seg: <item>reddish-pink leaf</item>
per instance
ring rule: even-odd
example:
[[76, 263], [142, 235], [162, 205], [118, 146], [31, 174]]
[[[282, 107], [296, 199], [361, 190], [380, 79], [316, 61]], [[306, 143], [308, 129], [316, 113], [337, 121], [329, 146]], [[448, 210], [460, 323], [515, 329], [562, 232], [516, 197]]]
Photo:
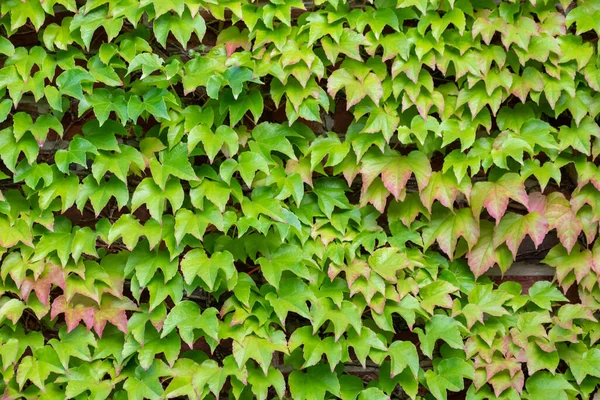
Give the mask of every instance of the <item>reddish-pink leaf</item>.
[[383, 183], [388, 190], [392, 193], [398, 202], [400, 198], [400, 195], [403, 191], [412, 173], [411, 169], [406, 166], [403, 167], [400, 162], [396, 161], [390, 165], [383, 171], [382, 176]]
[[127, 318], [126, 311], [135, 311], [139, 309], [132, 301], [126, 298], [120, 299], [110, 296], [103, 296], [102, 302], [99, 308], [92, 304], [77, 303], [73, 304], [67, 302], [65, 296], [61, 295], [54, 300], [51, 310], [51, 319], [55, 319], [58, 314], [64, 313], [67, 329], [70, 333], [82, 320], [89, 331], [92, 327], [101, 338], [104, 329], [107, 322], [109, 322], [125, 333], [127, 333]]
[[529, 193], [528, 199], [529, 199], [527, 206], [529, 212], [538, 212], [542, 214], [545, 212], [546, 202], [546, 196], [539, 192]]
[[93, 326], [95, 309], [91, 306], [85, 306], [81, 304], [75, 307], [72, 307], [67, 303], [64, 295], [59, 295], [53, 302], [51, 309], [51, 319], [55, 319], [57, 315], [64, 313], [64, 316], [67, 327], [67, 332], [70, 332], [77, 327], [82, 319], [89, 331]]
[[581, 222], [577, 217], [575, 213], [571, 208], [569, 201], [565, 198], [563, 194], [559, 192], [553, 192], [546, 197], [546, 206], [544, 215], [548, 222], [550, 229], [556, 229], [559, 239], [569, 253], [577, 241], [577, 239], [583, 228]]
[[501, 250], [494, 246], [493, 235], [493, 223], [483, 220], [480, 223], [480, 235], [476, 244], [467, 254], [468, 265], [475, 276], [477, 278], [482, 275], [488, 270], [493, 267], [496, 263], [500, 264], [502, 259], [499, 253]]
[[52, 285], [57, 286], [64, 290], [65, 288], [65, 273], [58, 265], [48, 262], [47, 262], [43, 273], [36, 279], [26, 277], [23, 281], [20, 288], [21, 292], [21, 297], [25, 300], [27, 300], [32, 290], [35, 292], [36, 296], [43, 305], [48, 306], [50, 297], [50, 292]]
[[508, 205], [509, 199], [512, 199], [526, 206], [528, 205], [528, 197], [524, 187], [523, 180], [517, 173], [507, 173], [495, 182], [477, 182], [473, 187], [471, 195], [471, 205], [475, 217], [479, 218], [482, 207], [485, 207], [489, 214], [495, 219], [497, 224], [505, 213]]

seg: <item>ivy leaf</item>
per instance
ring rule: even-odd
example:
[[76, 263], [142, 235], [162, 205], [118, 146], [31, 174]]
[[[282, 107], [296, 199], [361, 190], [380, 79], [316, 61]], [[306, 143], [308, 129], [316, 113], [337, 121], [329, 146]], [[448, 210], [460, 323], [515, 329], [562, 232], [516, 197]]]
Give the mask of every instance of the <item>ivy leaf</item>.
[[380, 175], [385, 186], [398, 201], [410, 177], [414, 174], [420, 189], [422, 190], [428, 185], [429, 179], [432, 174], [429, 161], [423, 153], [418, 151], [413, 151], [406, 157], [394, 152], [387, 152], [382, 155], [375, 152], [370, 152], [366, 154], [362, 161], [361, 171], [364, 187], [369, 187], [376, 177]]
[[[51, 345], [63, 368], [67, 369], [69, 365], [69, 360], [73, 357], [85, 361], [92, 361], [90, 350], [90, 347], [96, 347], [96, 340], [93, 334], [80, 326], [68, 333], [66, 329], [62, 328], [59, 332], [58, 338], [51, 339], [48, 343]], [[52, 357], [51, 352], [48, 356]]]
[[327, 87], [327, 91], [332, 98], [340, 90], [344, 88], [347, 100], [347, 109], [356, 104], [367, 96], [377, 105], [378, 105], [383, 95], [383, 90], [381, 80], [373, 73], [369, 73], [363, 80], [356, 77], [349, 71], [344, 68], [340, 68], [332, 73], [328, 80]]
[[109, 170], [123, 182], [127, 184], [127, 177], [132, 165], [142, 170], [146, 167], [142, 155], [135, 148], [125, 145], [119, 145], [119, 150], [118, 155], [101, 151], [95, 158], [92, 168], [92, 174], [98, 183], [99, 181]]
[[182, 240], [187, 233], [195, 237], [199, 240], [202, 240], [207, 229], [211, 224], [221, 231], [224, 229], [224, 223], [223, 216], [219, 210], [213, 205], [209, 203], [204, 206], [204, 210], [194, 213], [191, 211], [184, 208], [177, 211], [175, 218], [175, 223], [174, 234], [177, 244], [181, 243]]
[[[253, 151], [262, 153], [265, 157], [270, 158], [270, 153], [276, 151], [286, 155], [291, 159], [297, 160], [296, 156], [288, 137], [299, 136], [293, 129], [289, 128], [284, 125], [268, 123], [261, 123], [254, 128], [252, 132], [252, 137], [255, 141], [248, 143], [252, 151]], [[253, 146], [255, 142], [256, 147]]]
[[554, 192], [546, 197], [546, 205], [544, 215], [548, 221], [549, 229], [556, 229], [561, 242], [570, 253], [577, 241], [577, 239], [583, 228], [581, 222], [562, 193], [558, 192]]
[[192, 129], [188, 135], [188, 141], [187, 145], [189, 154], [193, 149], [197, 143], [202, 142], [205, 151], [211, 163], [215, 160], [214, 159], [225, 143], [230, 155], [236, 154], [238, 150], [238, 135], [233, 129], [226, 125], [222, 125], [217, 128], [214, 134], [211, 131], [206, 125], [198, 125]]
[[[410, 261], [405, 252], [390, 246], [389, 248], [382, 248], [375, 251], [369, 258], [369, 266], [382, 277], [388, 281], [395, 283], [397, 280], [397, 274], [399, 270], [410, 267]], [[348, 270], [345, 275], [351, 284], [350, 278], [348, 278]], [[365, 278], [368, 278], [369, 273], [367, 269]]]
[[560, 302], [567, 301], [567, 299], [551, 282], [545, 281], [539, 281], [534, 283], [530, 289], [528, 294], [532, 302], [541, 308], [551, 311], [553, 302]]
[[478, 285], [469, 293], [468, 300], [468, 304], [462, 308], [461, 312], [465, 317], [467, 321], [467, 328], [471, 329], [474, 323], [477, 321], [484, 323], [483, 314], [487, 314], [498, 317], [510, 314], [502, 305], [513, 298], [512, 294], [498, 290], [493, 290], [492, 285]]
[[510, 157], [519, 163], [523, 165], [523, 153], [533, 154], [534, 152], [532, 146], [524, 139], [508, 131], [504, 131], [497, 136], [492, 145], [491, 154], [494, 164], [503, 169], [508, 169], [507, 161], [507, 157]]
[[152, 251], [146, 246], [141, 245], [136, 247], [127, 260], [125, 271], [126, 276], [133, 272], [138, 280], [140, 285], [144, 287], [148, 284], [159, 268], [163, 273], [165, 283], [172, 279], [178, 271], [178, 262], [169, 260], [168, 252], [157, 250]]
[[62, 149], [57, 151], [55, 155], [55, 162], [58, 169], [65, 174], [69, 172], [69, 167], [72, 162], [87, 168], [87, 153], [91, 153], [97, 155], [99, 154], [97, 149], [93, 144], [81, 136], [77, 136], [72, 140], [70, 141], [68, 150]]
[[425, 374], [425, 378], [429, 389], [436, 399], [442, 400], [446, 400], [447, 396], [447, 390], [457, 392], [463, 390], [465, 378], [473, 380], [474, 376], [474, 367], [468, 362], [456, 357], [451, 357], [441, 361], [434, 370], [428, 370]]
[[161, 338], [167, 337], [177, 326], [181, 338], [192, 348], [195, 341], [194, 330], [200, 330], [210, 338], [217, 342], [219, 341], [218, 334], [218, 329], [217, 310], [213, 308], [206, 309], [203, 313], [195, 302], [188, 301], [183, 301], [171, 309], [164, 323], [161, 334]]
[[231, 126], [237, 125], [249, 110], [252, 115], [256, 124], [263, 113], [264, 107], [264, 100], [260, 91], [256, 88], [249, 89], [251, 90], [241, 92], [237, 98], [234, 98], [233, 93], [230, 91], [225, 90], [221, 100], [220, 108], [221, 112], [229, 109], [229, 121]]
[[279, 370], [270, 365], [267, 375], [262, 374], [260, 370], [255, 368], [248, 368], [248, 382], [252, 387], [253, 394], [260, 400], [266, 400], [268, 395], [269, 390], [272, 386], [278, 395], [278, 396], [283, 397], [286, 385], [283, 374]]
[[526, 206], [528, 205], [528, 197], [524, 187], [523, 179], [519, 175], [512, 173], [507, 173], [501, 177], [498, 181], [492, 182], [477, 182], [473, 187], [471, 194], [471, 206], [475, 217], [479, 218], [482, 207], [484, 207], [495, 220], [498, 225], [508, 206], [509, 199], [512, 199]]
[[505, 242], [513, 256], [513, 259], [516, 259], [519, 246], [527, 234], [531, 238], [537, 248], [543, 241], [548, 231], [548, 223], [544, 217], [538, 212], [534, 211], [525, 215], [510, 213], [506, 214], [500, 221], [494, 231], [494, 237], [493, 241], [495, 249]]
[[[229, 251], [216, 252], [209, 258], [203, 250], [199, 249], [194, 249], [186, 254], [181, 263], [181, 267], [184, 278], [187, 284], [191, 284], [196, 276], [199, 276], [205, 283], [210, 291], [214, 290], [218, 277], [223, 275], [228, 287], [235, 287], [235, 280], [237, 276], [237, 272], [233, 264], [234, 260], [232, 255]], [[223, 274], [219, 273], [223, 270]]]
[[471, 250], [476, 244], [480, 234], [479, 225], [468, 208], [461, 209], [454, 212], [440, 207], [436, 209], [429, 224], [423, 229], [422, 233], [424, 248], [427, 249], [436, 241], [442, 250], [453, 260], [456, 243], [459, 237], [463, 237]]
[[593, 256], [590, 250], [585, 249], [581, 251], [578, 245], [569, 252], [563, 245], [559, 244], [551, 249], [542, 261], [544, 263], [555, 268], [556, 268], [556, 276], [561, 285], [570, 273], [573, 272], [578, 283], [589, 273], [592, 268], [596, 268], [593, 260]]
[[421, 328], [415, 328], [414, 331], [418, 334], [423, 353], [431, 359], [433, 356], [433, 350], [438, 339], [442, 339], [444, 341], [451, 347], [457, 349], [463, 349], [463, 341], [460, 332], [462, 325], [456, 320], [444, 315], [436, 314], [426, 323], [424, 332]]
[[263, 155], [255, 152], [247, 151], [240, 154], [238, 158], [238, 169], [243, 181], [248, 187], [252, 187], [253, 182], [257, 171], [261, 171], [268, 175], [270, 171], [267, 161]]
[[467, 252], [467, 257], [469, 266], [476, 278], [482, 275], [497, 263], [504, 272], [506, 265], [506, 260], [510, 265], [510, 252], [507, 259], [505, 255], [509, 250], [504, 247], [499, 247], [494, 242], [494, 228], [492, 223], [485, 220], [480, 220], [480, 236], [475, 246], [471, 250]]
[[162, 361], [154, 360], [148, 369], [144, 369], [140, 366], [134, 369], [134, 370], [122, 385], [130, 399], [137, 400], [149, 399], [154, 400], [159, 400], [164, 391], [159, 378], [161, 374], [161, 367]]
[[361, 365], [365, 366], [367, 357], [370, 355], [372, 350], [379, 350], [384, 351], [388, 350], [382, 337], [374, 332], [372, 329], [363, 326], [362, 330], [359, 334], [353, 330], [348, 331], [346, 342], [348, 347], [352, 347], [357, 358], [361, 363]]
[[96, 82], [91, 74], [82, 68], [74, 68], [66, 71], [56, 78], [56, 82], [61, 93], [75, 98], [81, 101], [85, 101], [83, 94], [83, 84]]
[[270, 303], [282, 324], [285, 328], [285, 321], [289, 312], [291, 311], [307, 319], [311, 319], [307, 302], [316, 302], [316, 298], [305, 283], [300, 278], [285, 278], [279, 283], [278, 294], [273, 293], [269, 293], [264, 297]]
[[329, 298], [319, 298], [311, 307], [311, 313], [313, 320], [313, 333], [314, 335], [324, 322], [329, 321], [333, 324], [335, 339], [336, 342], [347, 329], [350, 324], [357, 333], [361, 332], [362, 325], [362, 321], [360, 317], [360, 309], [354, 304], [348, 301], [343, 301], [341, 307], [336, 306]]
[[539, 397], [552, 396], [557, 399], [566, 400], [569, 398], [569, 394], [574, 394], [576, 390], [565, 378], [563, 374], [552, 374], [546, 371], [540, 371], [529, 378], [526, 383], [527, 398], [531, 399]]
[[51, 373], [62, 373], [64, 370], [58, 361], [56, 354], [53, 349], [47, 347], [37, 352], [36, 357], [30, 356], [24, 357], [19, 364], [16, 376], [16, 381], [18, 384], [21, 391], [28, 380], [41, 389], [45, 387], [45, 382]]
[[561, 359], [566, 359], [571, 371], [576, 379], [577, 383], [580, 385], [587, 376], [593, 376], [599, 379], [600, 375], [599, 363], [600, 361], [600, 349], [596, 348], [587, 349], [586, 347], [581, 348], [581, 346], [572, 345], [569, 349], [567, 357], [561, 353]]
[[536, 372], [542, 370], [548, 370], [553, 373], [554, 373], [559, 363], [560, 359], [557, 351], [546, 351], [546, 349], [542, 349], [536, 342], [528, 342], [526, 346], [527, 364], [529, 374], [532, 375]]
[[184, 193], [180, 181], [176, 179], [170, 179], [166, 184], [164, 190], [154, 183], [153, 178], [145, 178], [137, 187], [131, 199], [131, 204], [132, 212], [136, 210], [143, 204], [145, 204], [151, 216], [160, 223], [166, 206], [166, 201], [168, 200], [172, 210], [175, 212], [182, 206], [184, 199]]
[[21, 301], [17, 299], [11, 299], [3, 297], [2, 300], [6, 300], [0, 303], [0, 323], [6, 319], [10, 320], [13, 324], [17, 324], [18, 320], [21, 318], [23, 311], [27, 308], [25, 304]]
[[[227, 82], [231, 89], [234, 98], [236, 101], [242, 90], [245, 82], [262, 83], [261, 81], [253, 76], [253, 71], [248, 68], [236, 66], [231, 66], [225, 70], [222, 76], [222, 79]], [[210, 85], [210, 79], [209, 82]]]
[[313, 334], [309, 325], [301, 328], [296, 329], [290, 338], [288, 344], [289, 351], [293, 351], [297, 348], [302, 347], [305, 361], [301, 368], [313, 366], [320, 362], [323, 355], [326, 356], [332, 372], [340, 361], [342, 357], [342, 346], [340, 342], [335, 342], [332, 336], [322, 339], [317, 335]]
[[233, 341], [233, 355], [240, 370], [250, 358], [254, 360], [260, 365], [265, 376], [268, 374], [269, 367], [272, 361], [273, 354], [276, 350], [288, 354], [285, 334], [281, 331], [271, 331], [267, 338], [263, 338], [252, 334], [244, 337], [241, 342]]
[[421, 190], [420, 195], [421, 201], [430, 213], [433, 201], [437, 200], [446, 207], [451, 209], [459, 194], [462, 193], [468, 198], [471, 191], [471, 185], [468, 179], [464, 179], [460, 182], [457, 182], [454, 174], [445, 173], [443, 174], [439, 171], [431, 174], [431, 178], [425, 187]]
[[308, 272], [304, 263], [306, 257], [299, 247], [289, 244], [281, 246], [267, 258], [268, 257], [261, 257], [256, 260], [261, 265], [261, 270], [266, 281], [279, 290], [279, 286], [282, 274], [284, 271], [289, 270], [300, 276], [309, 277]]
[[82, 211], [88, 199], [89, 199], [97, 217], [106, 206], [111, 198], [115, 198], [119, 208], [123, 208], [129, 201], [129, 192], [126, 185], [115, 176], [112, 176], [106, 183], [103, 179], [99, 185], [94, 178], [89, 174], [83, 181], [79, 191], [76, 202], [78, 210]]
[[162, 15], [154, 20], [154, 33], [158, 42], [164, 47], [166, 47], [166, 42], [169, 32], [172, 33], [176, 40], [185, 48], [190, 40], [192, 32], [196, 33], [199, 41], [201, 41], [205, 33], [206, 29], [205, 22], [201, 15], [191, 16], [190, 11], [186, 9], [181, 16], [176, 16], [166, 13]]
[[328, 218], [331, 218], [333, 212], [336, 207], [343, 209], [347, 209], [351, 208], [347, 198], [345, 194], [346, 186], [344, 182], [338, 179], [332, 178], [322, 178], [315, 181], [313, 190], [317, 197], [319, 207]]
[[579, 125], [571, 125], [571, 127], [563, 126], [559, 129], [558, 137], [560, 144], [560, 149], [563, 150], [570, 147], [589, 156], [591, 147], [591, 140], [592, 136], [597, 138], [600, 137], [600, 128], [590, 117], [585, 117]]
[[402, 372], [407, 367], [408, 367], [416, 379], [420, 370], [419, 359], [416, 348], [413, 343], [406, 341], [396, 341], [390, 345], [388, 350], [391, 360], [391, 376], [392, 378]]
[[293, 398], [301, 400], [316, 400], [325, 398], [327, 392], [338, 397], [340, 393], [340, 383], [336, 374], [330, 371], [326, 365], [321, 364], [313, 367], [308, 368], [306, 373], [301, 371], [295, 370], [290, 374], [288, 382]]
[[165, 186], [168, 179], [171, 175], [183, 180], [191, 181], [195, 181], [199, 180], [189, 162], [187, 148], [184, 143], [179, 143], [170, 150], [164, 150], [159, 154], [160, 162], [155, 159], [150, 160], [150, 169], [154, 180], [161, 189], [165, 190]]
[[411, 295], [405, 295], [399, 302], [388, 300], [381, 314], [378, 314], [373, 311], [372, 316], [377, 326], [384, 330], [394, 332], [395, 330], [392, 322], [392, 317], [394, 313], [399, 314], [406, 322], [411, 330], [415, 323], [417, 314], [426, 318], [428, 317], [426, 312], [421, 307], [418, 300]]
[[430, 283], [420, 289], [420, 295], [422, 299], [421, 306], [422, 308], [432, 314], [436, 306], [447, 308], [452, 308], [452, 299], [450, 294], [455, 292], [459, 289], [447, 281], [439, 280]]

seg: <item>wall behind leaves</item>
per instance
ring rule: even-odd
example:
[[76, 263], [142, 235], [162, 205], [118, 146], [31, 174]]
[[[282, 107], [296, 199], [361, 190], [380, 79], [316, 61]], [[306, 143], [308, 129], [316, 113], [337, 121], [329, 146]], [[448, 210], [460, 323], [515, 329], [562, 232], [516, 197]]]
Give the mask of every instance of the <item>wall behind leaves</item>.
[[[600, 384], [600, 242], [596, 241], [600, 216], [600, 129], [596, 121], [600, 110], [600, 1], [377, 0], [251, 1], [241, 0], [1, 0], [0, 5], [0, 367], [2, 399], [162, 399], [169, 398], [418, 399], [589, 399]], [[555, 270], [555, 281], [539, 281], [524, 290], [517, 282], [494, 283], [485, 273], [494, 267], [504, 273], [529, 253]]]

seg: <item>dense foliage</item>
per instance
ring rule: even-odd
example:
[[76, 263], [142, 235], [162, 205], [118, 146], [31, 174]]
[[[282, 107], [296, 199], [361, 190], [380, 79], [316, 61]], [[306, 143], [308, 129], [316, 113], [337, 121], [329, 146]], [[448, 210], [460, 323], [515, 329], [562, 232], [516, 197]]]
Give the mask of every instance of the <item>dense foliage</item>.
[[[596, 240], [600, 215], [600, 129], [596, 121], [600, 110], [600, 1], [382, 0], [359, 2], [336, 0], [250, 2], [245, 0], [0, 0], [0, 252], [0, 391], [5, 399], [115, 399], [210, 398], [377, 399], [391, 397], [445, 399], [454, 391], [469, 399], [589, 399], [600, 384], [600, 242]], [[485, 273], [495, 265], [505, 273], [526, 245], [532, 249], [550, 241], [552, 249], [540, 249], [542, 262], [556, 269], [555, 282], [538, 281], [526, 292], [517, 282], [493, 283]], [[373, 376], [360, 375], [364, 366], [378, 372]]]

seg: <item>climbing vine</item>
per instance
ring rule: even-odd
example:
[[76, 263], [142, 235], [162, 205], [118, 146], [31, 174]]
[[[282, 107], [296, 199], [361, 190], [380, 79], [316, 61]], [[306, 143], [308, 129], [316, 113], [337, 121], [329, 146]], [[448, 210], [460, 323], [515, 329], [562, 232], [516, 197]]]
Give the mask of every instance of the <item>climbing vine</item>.
[[[600, 384], [600, 243], [597, 238], [600, 215], [600, 130], [597, 121], [600, 112], [599, 1], [377, 0], [252, 1], [242, 0], [1, 0], [0, 7], [0, 389], [3, 399], [120, 399], [211, 398], [376, 399], [395, 398], [446, 399], [454, 392], [466, 399], [589, 399]], [[506, 274], [517, 260], [529, 260], [533, 259], [555, 269], [554, 281], [540, 280], [526, 289], [515, 281], [492, 279], [490, 269]]]

